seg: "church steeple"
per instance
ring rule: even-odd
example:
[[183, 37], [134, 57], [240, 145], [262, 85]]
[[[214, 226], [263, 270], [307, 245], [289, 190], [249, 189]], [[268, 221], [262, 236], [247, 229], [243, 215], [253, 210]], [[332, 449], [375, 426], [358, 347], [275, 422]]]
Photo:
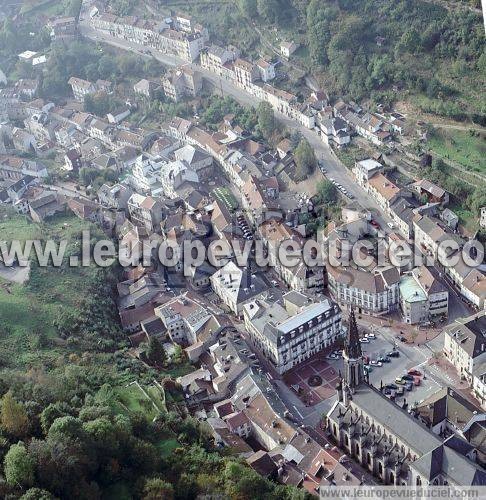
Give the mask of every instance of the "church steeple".
[[348, 325], [347, 335], [346, 337], [344, 350], [347, 355], [349, 359], [357, 359], [362, 357], [361, 343], [359, 341], [359, 333], [353, 308], [351, 308]]
[[359, 333], [354, 312], [351, 308], [349, 319], [347, 335], [346, 336], [343, 354], [344, 366], [344, 385], [352, 391], [363, 381], [364, 377], [363, 363], [361, 345], [359, 338]]

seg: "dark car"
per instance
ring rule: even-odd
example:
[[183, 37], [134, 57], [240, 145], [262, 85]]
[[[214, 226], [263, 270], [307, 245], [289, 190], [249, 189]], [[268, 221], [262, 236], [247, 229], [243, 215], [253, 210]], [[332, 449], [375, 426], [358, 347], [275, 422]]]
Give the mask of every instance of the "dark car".
[[387, 356], [395, 358], [398, 358], [400, 355], [399, 351], [394, 350], [396, 351], [391, 351], [387, 353]]
[[406, 383], [406, 387], [407, 391], [411, 391], [413, 387], [413, 383], [409, 381]]
[[414, 381], [414, 377], [412, 375], [406, 374], [407, 375], [403, 375], [402, 378], [404, 380], [412, 382]]
[[399, 389], [398, 386], [392, 383], [388, 384], [385, 387], [392, 390], [397, 390]]

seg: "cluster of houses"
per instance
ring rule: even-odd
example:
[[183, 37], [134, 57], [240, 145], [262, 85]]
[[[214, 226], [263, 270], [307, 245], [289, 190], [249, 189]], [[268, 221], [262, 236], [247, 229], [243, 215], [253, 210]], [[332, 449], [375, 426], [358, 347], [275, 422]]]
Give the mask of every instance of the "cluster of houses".
[[[343, 147], [350, 142], [352, 133], [361, 135], [376, 145], [382, 145], [391, 140], [394, 135], [405, 133], [405, 119], [403, 115], [392, 113], [387, 115], [365, 112], [356, 104], [339, 101], [332, 107], [329, 102], [329, 97], [324, 91], [312, 91], [308, 97], [303, 98], [274, 86], [270, 82], [276, 79], [278, 61], [272, 61], [261, 58], [253, 62], [243, 58], [239, 49], [233, 46], [222, 47], [214, 44], [208, 44], [207, 30], [192, 21], [188, 16], [176, 15], [159, 22], [143, 20], [135, 17], [122, 18], [96, 10], [92, 15], [90, 21], [91, 26], [115, 37], [152, 48], [163, 53], [172, 55], [180, 59], [183, 64], [167, 73], [161, 82], [149, 82], [143, 80], [137, 84], [136, 91], [149, 96], [151, 92], [150, 87], [161, 87], [167, 97], [177, 101], [183, 97], [196, 95], [199, 85], [195, 79], [195, 72], [202, 74], [209, 72], [232, 83], [259, 100], [268, 102], [275, 111], [295, 120], [308, 129], [315, 130], [326, 143], [338, 148]], [[288, 59], [298, 46], [292, 42], [281, 42], [281, 52], [284, 58]]]

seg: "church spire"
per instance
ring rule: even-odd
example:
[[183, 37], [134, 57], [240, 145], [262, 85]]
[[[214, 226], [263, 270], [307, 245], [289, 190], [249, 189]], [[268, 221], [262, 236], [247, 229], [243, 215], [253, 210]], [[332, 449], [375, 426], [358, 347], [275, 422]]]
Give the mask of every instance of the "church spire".
[[362, 354], [361, 345], [359, 341], [359, 333], [353, 308], [351, 308], [348, 325], [347, 336], [346, 335], [345, 345], [344, 349], [346, 354], [349, 359], [357, 359], [361, 358]]
[[364, 375], [362, 354], [361, 345], [359, 339], [359, 333], [353, 308], [351, 309], [349, 318], [347, 335], [346, 336], [343, 355], [344, 367], [344, 387], [353, 390], [364, 380]]

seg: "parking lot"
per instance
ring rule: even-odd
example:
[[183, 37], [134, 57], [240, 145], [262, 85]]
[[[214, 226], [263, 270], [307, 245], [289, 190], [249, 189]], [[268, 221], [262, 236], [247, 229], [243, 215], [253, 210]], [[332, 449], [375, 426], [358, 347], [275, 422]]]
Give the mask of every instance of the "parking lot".
[[[414, 385], [411, 391], [405, 390], [403, 396], [395, 398], [400, 405], [405, 397], [409, 404], [419, 402], [428, 397], [440, 389], [443, 385], [434, 374], [429, 371], [427, 360], [427, 351], [423, 352], [418, 348], [409, 346], [399, 342], [396, 344], [378, 333], [375, 338], [366, 343], [361, 344], [363, 355], [368, 357], [370, 362], [371, 371], [369, 375], [370, 383], [377, 388], [390, 384], [395, 384], [395, 379], [404, 375], [411, 369], [416, 369], [426, 376], [425, 380], [421, 376], [421, 383], [418, 387]], [[379, 357], [384, 356], [395, 348], [399, 353], [399, 357], [390, 357], [389, 362], [380, 364], [382, 366], [373, 366], [370, 361], [377, 361]], [[327, 360], [330, 365], [338, 372], [343, 369], [343, 363], [342, 358], [334, 360]]]

